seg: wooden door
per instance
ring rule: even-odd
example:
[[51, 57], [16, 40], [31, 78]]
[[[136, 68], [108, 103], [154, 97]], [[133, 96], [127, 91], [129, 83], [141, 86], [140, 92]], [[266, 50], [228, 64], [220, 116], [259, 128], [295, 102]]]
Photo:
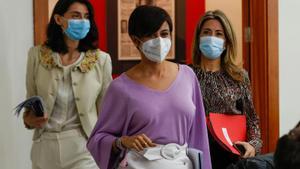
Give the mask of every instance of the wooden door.
[[278, 68], [279, 70], [278, 57], [278, 0], [243, 0], [243, 19], [244, 35], [243, 50], [244, 68], [248, 70], [252, 84], [253, 98], [257, 114], [260, 116], [260, 126], [262, 130], [263, 148], [263, 153], [270, 152], [275, 150], [277, 140], [279, 136], [279, 75]]

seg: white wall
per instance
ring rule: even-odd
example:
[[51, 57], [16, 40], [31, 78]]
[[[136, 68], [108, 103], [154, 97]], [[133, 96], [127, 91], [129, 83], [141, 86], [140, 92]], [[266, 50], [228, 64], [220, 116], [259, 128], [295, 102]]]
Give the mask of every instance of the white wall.
[[286, 133], [292, 128], [293, 128], [300, 119], [300, 55], [300, 29], [299, 14], [300, 2], [299, 0], [279, 0], [279, 57], [280, 93], [280, 136]]
[[33, 45], [33, 31], [32, 0], [0, 0], [0, 69], [0, 169], [31, 169], [30, 154], [31, 140], [32, 132], [24, 129], [21, 118], [14, 116], [12, 112], [13, 107], [25, 97], [25, 71], [28, 48]]

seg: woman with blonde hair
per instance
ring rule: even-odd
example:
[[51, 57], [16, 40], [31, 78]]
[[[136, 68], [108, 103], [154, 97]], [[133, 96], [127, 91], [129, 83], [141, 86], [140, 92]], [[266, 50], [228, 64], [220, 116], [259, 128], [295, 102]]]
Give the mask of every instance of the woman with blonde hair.
[[[260, 129], [259, 128], [259, 121], [254, 108], [250, 86], [250, 82], [246, 71], [238, 66], [235, 62], [237, 55], [236, 39], [234, 31], [230, 22], [223, 12], [219, 10], [206, 12], [197, 25], [194, 38], [193, 57], [193, 65], [191, 66], [198, 78], [203, 97], [206, 115], [212, 112], [224, 114], [246, 114], [247, 136], [247, 140], [234, 143], [244, 147], [245, 153], [241, 156], [244, 158], [252, 157], [259, 153], [262, 145]], [[224, 168], [238, 159], [221, 147], [213, 137], [211, 133], [209, 133], [209, 138], [212, 163], [214, 169]]]

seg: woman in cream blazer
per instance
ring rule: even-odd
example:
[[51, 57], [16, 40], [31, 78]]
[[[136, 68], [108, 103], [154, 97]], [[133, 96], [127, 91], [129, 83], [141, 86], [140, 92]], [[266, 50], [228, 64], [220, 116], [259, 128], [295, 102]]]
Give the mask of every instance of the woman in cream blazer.
[[[96, 50], [92, 50], [82, 53], [83, 57], [83, 60], [74, 66], [70, 72], [72, 78], [71, 79], [72, 88], [74, 95], [74, 99], [84, 134], [88, 137], [90, 134], [97, 120], [97, 109], [106, 90], [112, 79], [111, 72], [111, 62], [110, 55], [97, 49]], [[27, 72], [26, 76], [27, 98], [37, 95], [42, 97], [45, 105], [45, 112], [47, 112], [48, 117], [51, 118], [57, 95], [59, 91], [59, 81], [63, 80], [63, 72], [59, 64], [58, 58], [58, 54], [52, 51], [45, 46], [38, 46], [30, 48], [28, 55]], [[37, 139], [46, 128], [36, 128], [33, 139]], [[30, 128], [31, 126], [26, 126]]]
[[44, 45], [33, 47], [29, 50], [28, 57], [26, 79], [27, 98], [38, 95], [43, 99], [45, 110], [44, 117], [36, 117], [30, 109], [26, 110], [23, 117], [25, 126], [30, 129], [35, 129], [33, 139], [33, 143], [31, 152], [32, 168], [37, 169], [98, 169], [92, 157], [86, 149], [86, 142], [97, 120], [98, 115], [97, 112], [102, 98], [108, 86], [112, 80], [111, 73], [112, 69], [110, 55], [97, 49], [98, 43], [98, 33], [94, 18], [94, 13], [91, 4], [86, 0], [59, 0], [56, 5], [52, 14], [47, 30], [47, 39]]

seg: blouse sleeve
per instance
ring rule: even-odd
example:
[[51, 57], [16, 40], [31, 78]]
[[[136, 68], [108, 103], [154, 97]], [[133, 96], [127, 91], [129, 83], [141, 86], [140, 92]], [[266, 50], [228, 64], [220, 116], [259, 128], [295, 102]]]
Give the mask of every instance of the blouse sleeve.
[[207, 129], [206, 124], [206, 120], [203, 102], [199, 83], [198, 82], [197, 78], [194, 74], [193, 91], [194, 89], [193, 96], [193, 101], [196, 107], [196, 113], [194, 121], [190, 132], [189, 140], [189, 146], [193, 148], [195, 148], [202, 151], [203, 153], [204, 169], [210, 169], [212, 168], [211, 164], [211, 160], [209, 146]]
[[93, 131], [92, 132], [90, 137], [88, 140], [87, 147], [97, 164], [101, 169], [108, 169], [112, 168], [114, 162], [116, 161], [119, 154], [112, 153], [112, 145], [115, 139], [121, 136], [125, 131], [125, 124], [127, 117], [127, 107], [126, 96], [119, 85], [114, 81], [113, 81], [106, 92], [102, 102], [98, 120]]
[[255, 110], [252, 98], [252, 95], [250, 81], [247, 73], [245, 73], [245, 82], [243, 86], [244, 96], [244, 100], [246, 116], [247, 126], [247, 141], [255, 148], [256, 152], [256, 154], [259, 154], [261, 151], [262, 143], [261, 136], [261, 132], [259, 126], [259, 118], [256, 113]]

